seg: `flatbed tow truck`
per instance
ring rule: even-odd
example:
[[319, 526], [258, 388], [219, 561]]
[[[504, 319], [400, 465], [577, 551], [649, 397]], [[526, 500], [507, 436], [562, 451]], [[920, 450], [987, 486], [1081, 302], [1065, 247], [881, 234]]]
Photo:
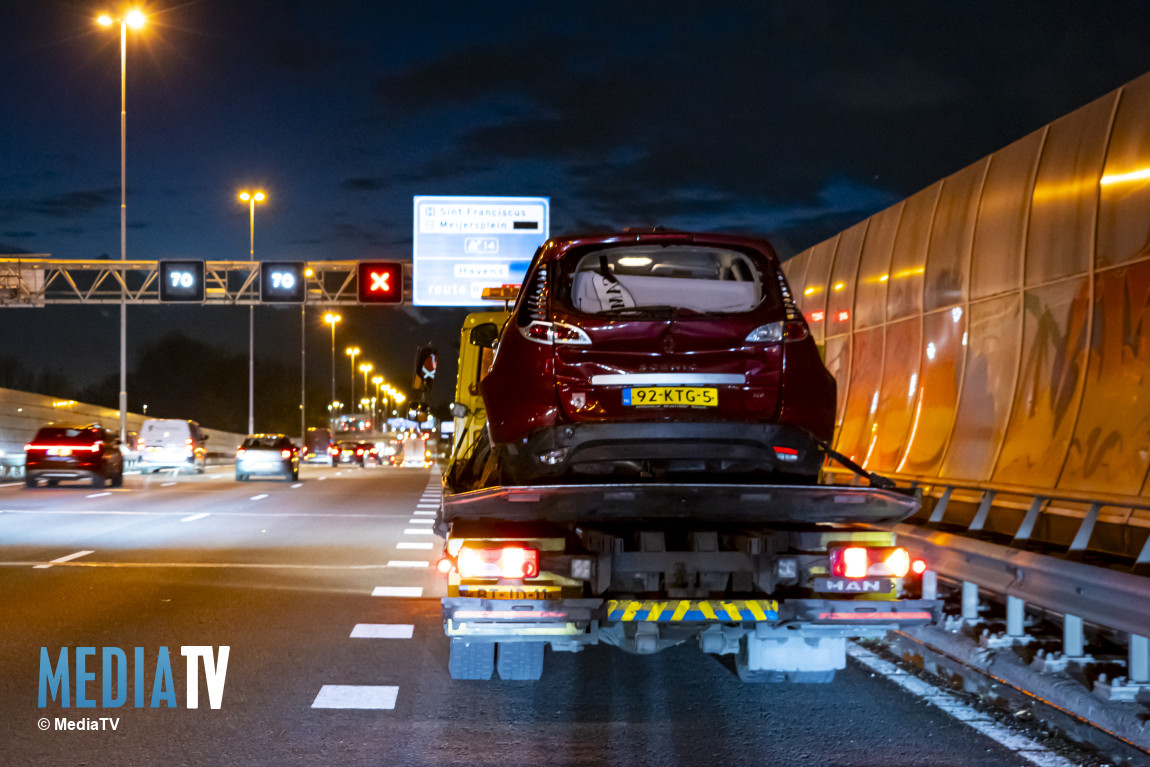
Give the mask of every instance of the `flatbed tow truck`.
[[693, 640], [706, 654], [733, 655], [737, 675], [746, 682], [828, 683], [845, 664], [847, 638], [881, 637], [888, 631], [937, 621], [942, 603], [917, 597], [922, 562], [913, 562], [891, 532], [868, 527], [903, 520], [920, 508], [920, 494], [872, 474], [826, 448], [869, 482], [865, 485], [692, 484], [657, 482], [507, 486], [493, 484], [485, 467], [484, 408], [477, 386], [504, 312], [470, 314], [464, 322], [454, 410], [457, 443], [444, 478], [444, 494], [435, 529], [446, 541], [437, 569], [447, 577], [447, 596], [442, 600], [444, 627], [450, 642], [449, 672], [456, 679], [536, 680], [541, 677], [546, 649], [575, 652], [600, 642], [642, 655]]

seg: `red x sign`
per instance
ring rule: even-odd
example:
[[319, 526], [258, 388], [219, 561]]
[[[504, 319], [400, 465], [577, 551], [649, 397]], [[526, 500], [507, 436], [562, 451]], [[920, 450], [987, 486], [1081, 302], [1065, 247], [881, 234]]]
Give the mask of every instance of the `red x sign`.
[[358, 265], [358, 301], [363, 303], [399, 304], [403, 299], [403, 268], [401, 262], [360, 261]]

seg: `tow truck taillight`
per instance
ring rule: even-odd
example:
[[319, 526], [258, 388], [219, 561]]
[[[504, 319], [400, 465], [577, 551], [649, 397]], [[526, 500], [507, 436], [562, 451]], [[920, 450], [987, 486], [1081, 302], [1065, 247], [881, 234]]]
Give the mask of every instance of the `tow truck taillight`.
[[286, 459], [290, 458], [292, 455], [292, 450], [284, 448], [280, 452], [281, 458]]
[[462, 578], [496, 578], [517, 579], [535, 577], [539, 574], [538, 550], [521, 546], [506, 546], [499, 548], [478, 549], [466, 547], [461, 548], [456, 560], [456, 565]]
[[830, 572], [832, 576], [859, 579], [871, 576], [889, 576], [899, 578], [905, 577], [911, 569], [910, 555], [905, 548], [899, 547], [871, 548], [850, 546], [849, 547], [833, 548], [829, 551], [830, 565]]

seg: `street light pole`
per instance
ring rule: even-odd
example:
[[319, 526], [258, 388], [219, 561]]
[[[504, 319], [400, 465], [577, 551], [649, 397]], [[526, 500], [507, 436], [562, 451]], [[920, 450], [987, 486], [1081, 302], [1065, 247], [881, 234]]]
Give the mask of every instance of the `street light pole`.
[[[249, 304], [249, 400], [248, 431], [249, 435], [255, 433], [254, 426], [254, 304]], [[254, 207], [256, 202], [263, 202], [266, 198], [265, 192], [259, 191], [252, 193], [242, 191], [239, 196], [240, 201], [249, 202], [250, 214], [250, 259], [254, 272]]]
[[355, 357], [361, 353], [361, 350], [357, 347], [350, 347], [345, 350], [345, 353], [351, 358], [350, 373], [350, 389], [349, 407], [354, 407], [355, 400], [354, 397], [354, 384], [355, 362]]
[[[126, 44], [128, 27], [138, 28], [143, 26], [146, 18], [142, 12], [135, 10], [120, 18], [121, 108], [121, 143], [121, 203], [120, 218], [121, 240], [121, 260], [126, 262]], [[127, 308], [126, 284], [122, 277], [121, 282], [120, 322], [120, 381], [119, 402], [120, 438], [123, 443], [127, 441], [127, 364], [126, 341]], [[97, 20], [102, 26], [111, 26], [114, 20], [109, 15], [101, 15]]]
[[340, 314], [328, 313], [324, 317], [324, 322], [331, 325], [331, 406], [329, 406], [329, 430], [334, 426], [335, 385], [335, 340], [334, 338], [335, 326], [341, 319]]

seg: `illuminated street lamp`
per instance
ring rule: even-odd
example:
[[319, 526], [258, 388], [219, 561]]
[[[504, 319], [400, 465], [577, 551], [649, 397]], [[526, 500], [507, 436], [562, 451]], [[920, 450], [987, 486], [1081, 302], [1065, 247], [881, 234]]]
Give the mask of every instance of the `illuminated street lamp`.
[[364, 390], [365, 400], [368, 393], [368, 376], [373, 368], [373, 364], [365, 362], [359, 366], [359, 370], [364, 374]]
[[378, 421], [378, 416], [375, 412], [376, 403], [380, 400], [380, 386], [384, 380], [382, 376], [374, 376], [371, 380], [374, 385], [375, 385], [376, 395], [373, 399], [373, 417]]
[[[139, 29], [143, 27], [147, 18], [139, 9], [130, 11], [118, 19], [120, 26], [121, 92], [121, 214], [120, 218], [121, 230], [121, 260], [126, 261], [126, 45], [128, 28]], [[120, 390], [119, 394], [120, 438], [123, 443], [127, 441], [127, 402], [126, 305], [126, 284], [121, 281], [120, 324]], [[117, 20], [107, 14], [101, 14], [96, 21], [103, 26], [110, 27]]]
[[[335, 340], [334, 336], [335, 330], [335, 325], [342, 319], [339, 314], [329, 312], [324, 315], [324, 322], [331, 325], [331, 387], [332, 401], [335, 402]], [[332, 426], [331, 419], [329, 415], [329, 428]]]
[[[250, 304], [249, 309], [249, 406], [248, 433], [254, 433], [254, 304]], [[263, 202], [266, 198], [266, 194], [260, 190], [252, 193], [242, 190], [238, 197], [241, 201], [249, 203], [250, 213], [250, 260], [254, 263], [254, 208], [256, 202]]]
[[357, 347], [348, 347], [344, 352], [351, 358], [350, 377], [351, 395], [348, 402], [354, 403], [354, 383], [355, 361], [355, 357], [361, 353], [361, 350]]

